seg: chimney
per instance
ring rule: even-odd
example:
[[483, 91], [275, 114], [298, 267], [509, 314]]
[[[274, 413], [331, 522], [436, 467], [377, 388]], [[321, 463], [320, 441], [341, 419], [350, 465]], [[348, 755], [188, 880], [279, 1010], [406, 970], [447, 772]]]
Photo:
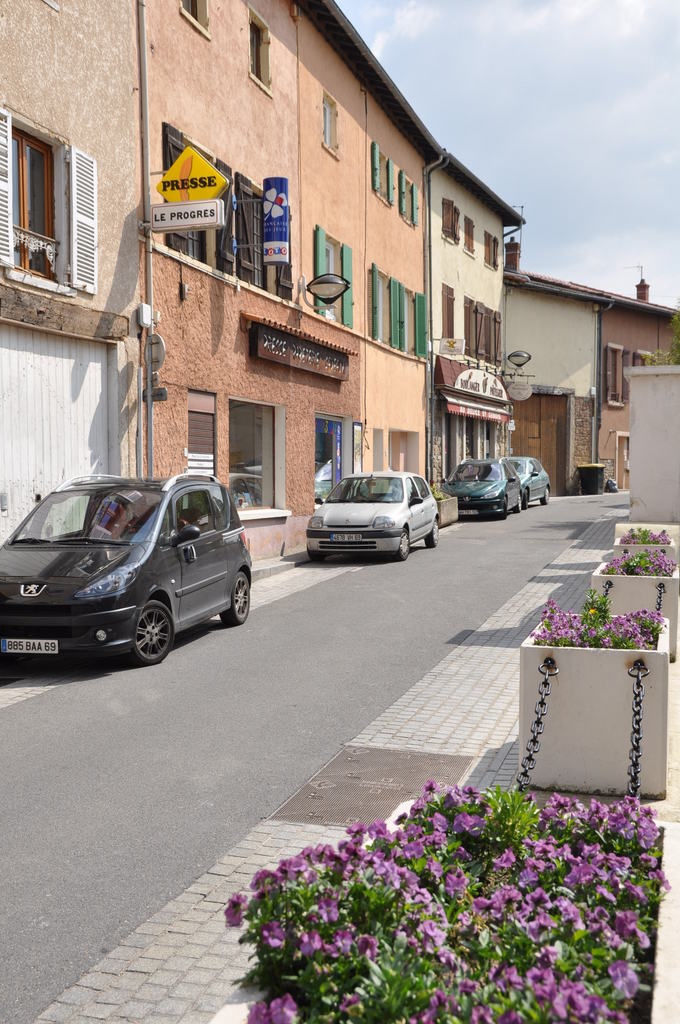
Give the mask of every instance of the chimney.
[[513, 235], [505, 245], [505, 270], [519, 272], [520, 266], [520, 244], [516, 241]]
[[642, 276], [640, 280], [636, 286], [637, 294], [637, 300], [644, 302], [649, 302], [649, 285]]

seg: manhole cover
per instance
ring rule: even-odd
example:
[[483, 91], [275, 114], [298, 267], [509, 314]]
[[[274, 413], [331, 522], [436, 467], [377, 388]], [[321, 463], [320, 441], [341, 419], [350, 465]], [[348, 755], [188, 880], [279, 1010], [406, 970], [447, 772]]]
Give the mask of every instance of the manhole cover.
[[379, 819], [385, 821], [402, 802], [418, 797], [427, 780], [433, 779], [445, 786], [459, 785], [472, 765], [472, 758], [454, 755], [442, 755], [396, 750], [348, 746], [273, 814], [272, 818], [288, 822], [345, 825], [360, 821], [367, 824]]

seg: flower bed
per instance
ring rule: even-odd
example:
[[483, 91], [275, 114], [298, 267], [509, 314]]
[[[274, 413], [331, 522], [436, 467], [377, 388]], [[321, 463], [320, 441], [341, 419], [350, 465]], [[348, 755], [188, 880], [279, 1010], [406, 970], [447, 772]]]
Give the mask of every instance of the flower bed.
[[372, 1024], [489, 1024], [629, 1022], [639, 996], [648, 993], [658, 906], [666, 883], [660, 867], [659, 833], [651, 810], [630, 797], [608, 807], [594, 800], [589, 806], [554, 794], [541, 811], [523, 794], [457, 788], [443, 791], [432, 781], [393, 834], [382, 822], [348, 828], [348, 839], [338, 845], [309, 848], [252, 879], [252, 897], [234, 896], [225, 911], [228, 925], [247, 924], [241, 941], [253, 946], [253, 965], [246, 977], [267, 995], [250, 1009], [249, 1024], [290, 1024], [295, 1020], [326, 1024], [354, 1020]]
[[642, 608], [656, 608], [669, 620], [669, 652], [671, 661], [675, 661], [677, 653], [677, 641], [680, 588], [680, 573], [676, 562], [661, 550], [643, 549], [631, 550], [600, 565], [591, 576], [591, 587], [602, 588], [609, 598], [611, 610], [614, 614], [621, 615]]
[[677, 563], [661, 549], [643, 547], [642, 549], [632, 551], [626, 551], [622, 554], [614, 557], [608, 562], [603, 564], [601, 575], [617, 575], [655, 577], [672, 577], [677, 568]]
[[617, 539], [619, 544], [628, 546], [639, 545], [663, 546], [668, 547], [672, 545], [672, 541], [667, 531], [663, 529], [657, 532], [645, 527], [631, 527]]

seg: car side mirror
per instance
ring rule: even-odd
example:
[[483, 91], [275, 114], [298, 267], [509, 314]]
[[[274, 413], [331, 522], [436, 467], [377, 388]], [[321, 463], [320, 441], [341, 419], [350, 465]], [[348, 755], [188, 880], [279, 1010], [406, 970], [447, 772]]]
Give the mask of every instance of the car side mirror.
[[531, 473], [532, 478], [533, 477], [537, 477], [539, 475], [538, 471], [534, 470]]
[[182, 543], [191, 542], [200, 538], [201, 534], [200, 527], [194, 524], [187, 524], [174, 535], [172, 539], [173, 546], [176, 546]]
[[319, 505], [323, 504], [324, 499], [318, 496], [315, 496], [314, 501], [315, 506], [319, 506]]
[[418, 495], [413, 495], [409, 501], [409, 507], [419, 504], [423, 504], [423, 498]]

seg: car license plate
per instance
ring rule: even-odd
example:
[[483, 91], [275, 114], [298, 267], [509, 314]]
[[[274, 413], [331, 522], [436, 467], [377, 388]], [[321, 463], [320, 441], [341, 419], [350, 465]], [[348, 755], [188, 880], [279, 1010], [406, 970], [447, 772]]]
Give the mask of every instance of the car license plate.
[[58, 654], [59, 648], [58, 641], [54, 640], [40, 639], [3, 639], [0, 639], [0, 652], [8, 654]]
[[468, 516], [477, 515], [476, 510], [469, 508], [459, 508], [459, 516]]
[[363, 539], [361, 534], [347, 533], [330, 533], [330, 540], [334, 542], [343, 542], [348, 543], [359, 542]]

